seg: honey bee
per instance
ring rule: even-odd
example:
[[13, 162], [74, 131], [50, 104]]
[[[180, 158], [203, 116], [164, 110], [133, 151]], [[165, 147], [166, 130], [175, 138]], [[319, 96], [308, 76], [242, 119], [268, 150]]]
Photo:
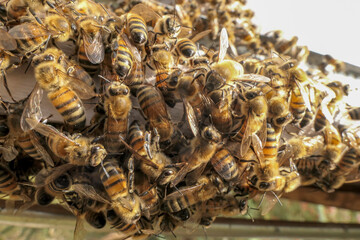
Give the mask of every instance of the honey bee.
[[66, 160], [70, 163], [74, 165], [78, 165], [82, 166], [86, 165], [95, 166], [99, 165], [102, 160], [106, 157], [107, 153], [105, 149], [101, 144], [93, 143], [92, 139], [76, 134], [70, 137], [68, 137], [63, 133], [60, 132], [55, 128], [51, 126], [37, 121], [33, 119], [27, 118], [26, 120], [29, 125], [35, 130], [47, 138], [47, 145], [56, 156], [62, 159]]
[[255, 169], [254, 175], [249, 179], [249, 183], [254, 187], [262, 191], [281, 191], [288, 192], [292, 191], [297, 188], [300, 184], [300, 175], [296, 170], [296, 166], [292, 163], [290, 163], [290, 172], [280, 168], [281, 164], [278, 160], [278, 145], [280, 138], [276, 133], [272, 125], [268, 123], [267, 126], [267, 136], [265, 144], [262, 150], [260, 149], [261, 143], [259, 140], [253, 140], [253, 144], [255, 151], [256, 155], [259, 156], [259, 166], [255, 166], [254, 171]]
[[139, 173], [135, 175], [135, 185], [136, 191], [140, 197], [143, 203], [142, 209], [142, 213], [147, 219], [151, 219], [153, 216], [157, 216], [160, 212], [160, 199], [158, 195], [156, 187], [152, 188], [149, 180], [147, 176]]
[[175, 96], [182, 99], [185, 109], [185, 113], [191, 129], [195, 137], [198, 133], [197, 126], [197, 122], [201, 122], [203, 118], [207, 116], [208, 109], [210, 105], [209, 99], [203, 93], [203, 84], [201, 79], [202, 75], [201, 73], [196, 76], [195, 77], [188, 72], [184, 72], [180, 69], [172, 72], [167, 79], [167, 83], [168, 91], [173, 91]]
[[200, 134], [196, 136], [191, 140], [190, 147], [184, 153], [180, 158], [180, 162], [184, 162], [184, 166], [177, 172], [176, 176], [171, 183], [171, 186], [175, 186], [184, 179], [187, 173], [195, 170], [202, 172], [204, 168], [216, 151], [221, 144], [222, 138], [220, 134], [212, 125], [204, 127], [201, 131]]
[[268, 82], [271, 80], [263, 75], [251, 74], [244, 74], [244, 70], [243, 66], [239, 63], [233, 60], [228, 59], [224, 60], [227, 50], [229, 45], [227, 32], [224, 27], [221, 32], [220, 39], [220, 49], [218, 55], [218, 61], [211, 65], [211, 69], [206, 75], [206, 80], [205, 87], [208, 92], [219, 89], [227, 84], [234, 85], [240, 82]]
[[150, 133], [142, 130], [141, 127], [137, 121], [135, 121], [130, 125], [129, 132], [129, 138], [128, 136], [130, 146], [142, 157], [141, 159], [136, 156], [135, 157], [140, 162], [139, 167], [142, 172], [146, 174], [152, 184], [155, 182], [160, 186], [165, 185], [171, 181], [174, 177], [176, 172], [176, 164], [172, 164], [170, 159], [163, 153], [157, 149], [157, 142], [151, 144], [151, 137]]
[[304, 136], [299, 138], [292, 138], [286, 142], [291, 148], [291, 154], [290, 156], [295, 164], [298, 171], [301, 175], [302, 180], [301, 181], [301, 185], [310, 185], [314, 183], [321, 175], [320, 171], [318, 167], [322, 159], [319, 154], [320, 154], [323, 147], [323, 140], [324, 140], [323, 136], [318, 135], [314, 137], [308, 137]]
[[[72, 184], [72, 179], [68, 173], [66, 172], [65, 172], [59, 176], [51, 176], [51, 173], [38, 188], [35, 194], [35, 198], [37, 203], [40, 205], [45, 206], [51, 203], [55, 198], [56, 197], [61, 197], [64, 192], [70, 189], [70, 188]], [[39, 173], [37, 176], [36, 180], [34, 180], [38, 183], [43, 181], [39, 180], [43, 177], [42, 174], [47, 174], [45, 173]], [[46, 184], [44, 186], [40, 187], [40, 186], [44, 184]]]
[[232, 125], [233, 127], [232, 111], [231, 107], [232, 99], [233, 91], [232, 93], [232, 88], [229, 86], [225, 86], [220, 89], [210, 92], [207, 96], [211, 101], [210, 108], [211, 120], [214, 125], [219, 131], [223, 133], [227, 133], [230, 132]]
[[242, 90], [243, 93], [238, 94], [233, 108], [234, 110], [233, 114], [236, 122], [234, 124], [232, 132], [235, 133], [231, 138], [235, 140], [241, 142], [240, 149], [240, 156], [244, 156], [244, 155], [248, 150], [251, 144], [252, 135], [258, 133], [262, 142], [264, 142], [266, 138], [266, 121], [268, 110], [268, 106], [265, 97], [262, 92], [260, 88], [254, 88], [245, 92]]
[[240, 169], [238, 166], [235, 159], [229, 151], [224, 147], [222, 147], [213, 155], [210, 161], [212, 165], [215, 170], [225, 181], [230, 182], [238, 180], [240, 172], [239, 173]]
[[2, 139], [3, 143], [0, 148], [2, 153], [2, 158], [6, 161], [10, 161], [14, 159], [18, 154], [16, 147], [15, 149], [16, 144], [27, 154], [31, 157], [37, 160], [43, 161], [50, 166], [54, 165], [53, 161], [44, 147], [43, 147], [39, 138], [32, 130], [27, 131], [23, 131], [20, 126], [21, 126], [21, 115], [23, 110], [25, 106], [26, 99], [19, 102], [12, 104], [8, 104], [8, 114], [6, 118], [3, 122], [4, 134], [6, 134]]
[[11, 193], [19, 189], [19, 185], [18, 185], [16, 176], [12, 173], [9, 169], [2, 165], [0, 165], [0, 176], [1, 182], [0, 187], [0, 191], [4, 193]]
[[72, 6], [74, 6], [74, 10], [79, 14], [87, 16], [91, 16], [95, 17], [99, 19], [102, 17], [108, 16], [109, 14], [102, 4], [91, 0], [78, 0], [75, 2], [77, 3]]
[[247, 199], [239, 199], [235, 197], [227, 197], [217, 196], [217, 197], [210, 199], [204, 203], [201, 207], [201, 217], [200, 224], [208, 228], [214, 220], [215, 221], [216, 217], [220, 215], [228, 217], [235, 216], [240, 214], [243, 215], [247, 213]]
[[348, 112], [349, 115], [352, 120], [360, 120], [360, 108], [358, 107], [355, 107], [351, 108]]
[[[19, 0], [9, 0], [11, 1], [7, 1], [6, 7], [7, 17], [10, 20], [14, 20], [19, 21], [20, 19], [28, 14], [28, 11], [33, 12], [40, 9], [45, 10], [46, 5], [44, 5], [44, 2], [36, 0], [37, 1]], [[49, 4], [51, 4], [50, 1]]]
[[320, 71], [326, 75], [327, 75], [330, 73], [335, 73], [344, 71], [345, 67], [345, 66], [344, 62], [340, 61], [341, 60], [336, 59], [331, 56], [327, 54], [325, 54], [321, 62], [318, 67]]
[[337, 164], [336, 168], [329, 173], [328, 175], [321, 179], [321, 181], [317, 182], [318, 186], [322, 188], [324, 191], [328, 192], [332, 192], [342, 186], [346, 181], [346, 177], [351, 171], [359, 166], [359, 161], [356, 159], [358, 159], [357, 152], [354, 148], [349, 148], [346, 152], [341, 159]]
[[197, 203], [209, 200], [210, 198], [214, 197], [217, 192], [216, 185], [212, 184], [211, 179], [205, 176], [201, 176], [197, 181], [195, 186], [185, 187], [179, 188], [179, 190], [174, 192], [167, 195], [164, 201], [164, 209], [173, 215], [176, 216], [176, 215], [181, 216], [181, 220], [183, 221], [187, 220], [190, 216], [185, 209], [196, 204]]
[[100, 178], [103, 185], [107, 193], [111, 200], [111, 206], [118, 215], [122, 218], [125, 223], [136, 223], [140, 219], [141, 215], [141, 202], [138, 196], [133, 194], [129, 193], [128, 185], [126, 176], [123, 169], [116, 164], [115, 159], [104, 159], [103, 163], [99, 169]]
[[94, 18], [90, 16], [86, 17], [82, 17], [77, 20], [77, 24], [80, 32], [80, 36], [78, 42], [78, 52], [77, 54], [79, 65], [85, 69], [90, 75], [94, 75], [98, 71], [100, 63], [104, 60], [105, 54], [105, 48], [103, 42], [102, 35], [103, 29], [107, 29], [102, 27], [101, 27], [100, 23]]
[[[43, 53], [33, 58], [33, 63], [35, 67], [35, 77], [39, 86], [49, 92], [48, 97], [56, 109], [64, 118], [65, 123], [69, 125], [70, 128], [79, 129], [84, 128], [86, 119], [84, 107], [80, 99], [81, 98], [91, 98], [95, 96], [94, 89], [79, 79], [70, 77], [66, 72], [66, 70], [59, 60], [66, 57], [65, 56], [62, 51], [54, 48], [49, 48]], [[32, 90], [36, 93], [30, 101], [31, 105], [24, 111], [23, 115], [27, 115], [29, 111], [34, 111], [33, 108], [38, 109], [40, 99], [38, 97], [40, 89]], [[39, 114], [39, 111], [33, 114]], [[29, 117], [34, 118], [34, 115]], [[35, 118], [39, 118], [36, 115]]]
[[65, 17], [58, 14], [50, 14], [45, 17], [44, 22], [37, 18], [39, 22], [27, 22], [17, 25], [10, 29], [8, 33], [12, 38], [16, 40], [17, 44], [17, 48], [11, 52], [18, 54], [27, 56], [38, 49], [42, 47], [46, 48], [47, 45], [50, 38], [52, 38], [59, 42], [64, 42], [68, 40], [72, 35], [71, 25]]
[[118, 138], [125, 139], [126, 137], [128, 125], [128, 120], [129, 114], [132, 108], [132, 103], [130, 99], [130, 91], [128, 87], [120, 82], [116, 82], [112, 81], [109, 85], [106, 90], [104, 104], [104, 108], [106, 112], [107, 118], [104, 125], [104, 131], [105, 135], [104, 137], [106, 150], [111, 153], [117, 153], [121, 152], [123, 145], [120, 139]]
[[118, 215], [114, 209], [109, 209], [111, 210], [107, 210], [106, 214], [106, 218], [109, 224], [115, 229], [120, 232], [125, 237], [131, 236], [138, 232], [138, 227], [136, 223], [127, 223]]
[[125, 18], [124, 20], [126, 24], [125, 27], [125, 31], [128, 36], [130, 36], [135, 45], [139, 47], [145, 45], [148, 40], [148, 32], [145, 20], [142, 16], [143, 12], [141, 7], [140, 9], [139, 6], [135, 5], [136, 6], [132, 9], [126, 14], [125, 14], [121, 16]]
[[137, 94], [138, 87], [145, 83], [145, 73], [144, 71], [145, 69], [142, 63], [140, 62], [134, 61], [134, 64], [132, 70], [124, 81], [124, 82], [130, 89], [132, 95], [136, 97], [136, 92]]
[[137, 94], [137, 98], [143, 113], [149, 122], [151, 128], [156, 129], [160, 136], [160, 143], [165, 142], [170, 142], [172, 136], [174, 132], [174, 128], [172, 124], [170, 116], [168, 112], [164, 101], [161, 95], [156, 88], [148, 85], [141, 85], [138, 89]]
[[112, 47], [111, 47], [113, 52], [112, 59], [112, 65], [115, 71], [119, 76], [120, 78], [124, 78], [128, 76], [132, 69], [135, 61], [139, 63], [141, 63], [141, 58], [140, 54], [136, 48], [131, 44], [129, 40], [125, 34], [118, 34], [116, 38], [114, 39], [112, 43]]

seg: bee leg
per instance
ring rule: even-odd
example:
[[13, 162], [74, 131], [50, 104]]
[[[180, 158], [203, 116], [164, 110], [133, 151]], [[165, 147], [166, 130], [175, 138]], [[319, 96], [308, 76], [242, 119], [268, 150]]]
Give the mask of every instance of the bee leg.
[[6, 74], [4, 70], [3, 69], [1, 73], [3, 78], [4, 84], [4, 86], [7, 92], [12, 100], [12, 101], [17, 102], [13, 97], [8, 86], [7, 81]]
[[134, 159], [132, 155], [128, 161], [127, 165], [128, 171], [128, 184], [129, 188], [128, 188], [129, 193], [133, 193], [134, 191]]

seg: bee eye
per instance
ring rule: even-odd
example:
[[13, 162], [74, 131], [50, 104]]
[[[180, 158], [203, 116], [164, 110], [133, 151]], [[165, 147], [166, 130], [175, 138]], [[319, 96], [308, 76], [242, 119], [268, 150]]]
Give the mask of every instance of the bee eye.
[[281, 118], [277, 118], [276, 121], [277, 124], [283, 124], [286, 120], [286, 118], [284, 117], [279, 117]]
[[91, 148], [91, 153], [92, 155], [97, 153], [100, 149], [100, 147], [99, 146], [95, 146]]
[[270, 187], [270, 183], [266, 182], [262, 182], [259, 184], [259, 188], [262, 189], [268, 189]]
[[126, 89], [123, 89], [123, 95], [128, 95], [129, 91], [128, 88], [124, 88]]
[[245, 95], [248, 100], [250, 100], [258, 96], [258, 94], [254, 92], [247, 92], [249, 93], [245, 93], [247, 94]]
[[53, 61], [54, 60], [54, 56], [52, 55], [47, 55], [44, 57], [44, 61]]
[[168, 177], [174, 174], [173, 170], [169, 170], [164, 172], [164, 176]]

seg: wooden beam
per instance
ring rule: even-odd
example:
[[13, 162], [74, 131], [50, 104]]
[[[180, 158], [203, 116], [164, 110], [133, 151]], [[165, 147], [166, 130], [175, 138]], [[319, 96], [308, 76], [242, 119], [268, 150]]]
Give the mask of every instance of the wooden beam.
[[343, 191], [340, 189], [332, 193], [327, 193], [322, 191], [322, 190], [311, 187], [301, 187], [295, 191], [286, 194], [285, 193], [283, 197], [288, 199], [301, 201], [313, 203], [320, 204], [327, 206], [331, 206], [348, 209], [353, 210], [360, 211], [360, 204], [356, 204], [360, 199], [360, 191], [355, 191], [355, 188], [352, 192], [348, 191]]

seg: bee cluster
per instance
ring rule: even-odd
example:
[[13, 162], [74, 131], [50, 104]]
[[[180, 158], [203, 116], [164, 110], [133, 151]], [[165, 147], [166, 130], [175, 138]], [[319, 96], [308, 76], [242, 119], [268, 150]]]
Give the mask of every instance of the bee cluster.
[[[1, 96], [1, 107], [8, 113], [0, 119], [0, 192], [11, 201], [21, 201], [23, 210], [35, 204], [44, 206], [56, 201], [77, 216], [79, 221], [85, 220], [96, 228], [102, 228], [108, 223], [125, 237], [145, 238], [150, 235], [171, 231], [189, 221], [208, 227], [218, 215], [233, 216], [247, 213], [247, 200], [268, 192], [277, 197], [302, 185], [315, 185], [328, 192], [334, 191], [347, 181], [355, 181], [358, 177], [359, 129], [360, 110], [343, 102], [350, 90], [348, 84], [330, 79], [329, 73], [342, 71], [345, 65], [341, 62], [327, 55], [317, 68], [302, 68], [309, 54], [307, 47], [297, 45], [297, 37], [285, 40], [280, 30], [261, 35], [251, 20], [254, 14], [241, 0], [213, 1], [196, 0], [178, 1], [173, 6], [151, 1], [120, 1], [106, 6], [90, 0], [58, 1], [11, 0], [2, 2], [0, 15], [2, 24], [0, 39], [1, 59], [0, 67], [5, 88], [13, 103]], [[16, 102], [7, 86], [6, 71], [31, 61], [37, 83], [29, 96]], [[52, 118], [44, 119], [40, 105], [44, 89], [53, 106], [63, 118], [64, 124], [50, 124]], [[86, 122], [86, 101], [97, 103], [91, 121]]]

